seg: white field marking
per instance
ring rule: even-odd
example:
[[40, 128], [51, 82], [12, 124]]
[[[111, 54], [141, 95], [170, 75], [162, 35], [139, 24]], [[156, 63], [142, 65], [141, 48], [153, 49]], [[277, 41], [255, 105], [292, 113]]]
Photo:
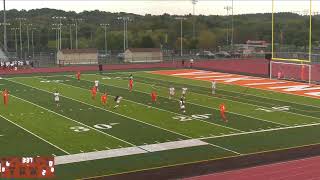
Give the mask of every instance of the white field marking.
[[[241, 114], [233, 112], [229, 112], [229, 113], [238, 115], [243, 116], [245, 117], [254, 119], [267, 122], [280, 125], [284, 126], [288, 126], [289, 125], [280, 123], [267, 120], [254, 117]], [[223, 127], [237, 131], [244, 132], [246, 132], [241, 130], [240, 130], [225, 126], [221, 125], [206, 121], [202, 120], [198, 120], [201, 121], [205, 122], [211, 124], [212, 124]], [[207, 108], [212, 109], [219, 110], [218, 108], [210, 107], [194, 103], [188, 101], [188, 102], [185, 103], [189, 104], [187, 103], [191, 104]], [[146, 92], [140, 92], [142, 91], [133, 90], [135, 91], [147, 94]], [[116, 86], [112, 85], [108, 85], [111, 86], [121, 88], [121, 87]], [[168, 98], [164, 96], [159, 96], [158, 94], [158, 97]], [[174, 101], [178, 101], [177, 99], [173, 99]], [[165, 111], [170, 112], [172, 111], [162, 110]], [[160, 108], [156, 108], [155, 107], [153, 108], [158, 109]], [[180, 115], [182, 114], [177, 114], [179, 115]], [[238, 101], [233, 101], [236, 102]], [[157, 87], [159, 87], [158, 85]], [[175, 112], [171, 112], [173, 113]], [[178, 113], [175, 113], [176, 114]]]
[[[132, 118], [129, 117], [121, 114], [110, 111], [97, 106], [86, 103], [72, 98], [71, 97], [63, 96], [64, 97], [81, 103], [86, 104], [93, 107], [104, 110], [105, 111], [109, 112], [125, 117], [142, 123], [147, 124], [154, 127], [170, 132], [181, 136], [184, 137], [191, 139], [193, 139], [193, 138], [186, 135], [181, 134], [173, 131], [156, 126], [139, 120]], [[28, 85], [18, 82], [16, 82], [16, 83], [24, 85], [32, 88], [37, 89], [41, 91], [51, 93], [51, 92]], [[88, 127], [107, 135], [108, 135], [115, 138], [119, 140], [122, 140], [113, 136], [91, 127]], [[84, 89], [82, 88], [69, 85], [67, 86], [69, 86], [81, 89]], [[68, 84], [64, 84], [59, 82], [58, 83], [63, 85], [67, 85]], [[210, 144], [216, 147], [220, 147], [213, 144]], [[235, 152], [232, 150], [227, 150], [230, 152]], [[135, 146], [135, 145], [128, 142], [127, 143], [132, 145]], [[183, 140], [184, 139], [178, 138], [179, 140]], [[225, 150], [227, 149], [225, 148], [221, 148]], [[8, 80], [11, 81], [13, 80]], [[86, 126], [88, 125], [83, 125]], [[14, 82], [16, 81], [12, 81]], [[122, 141], [124, 141], [123, 139]]]
[[36, 137], [41, 140], [45, 142], [58, 149], [67, 154], [71, 154], [70, 153], [54, 144], [35, 134], [21, 126], [12, 121], [1, 115], [0, 116], [1, 117], [11, 123], [20, 128]]
[[[131, 143], [114, 136], [99, 130], [90, 126], [75, 120], [60, 114], [43, 107], [38, 105], [31, 102], [18, 97], [11, 95], [12, 96], [16, 98], [31, 104], [41, 108], [47, 111], [55, 114], [62, 117], [77, 123], [90, 129], [94, 130], [110, 137], [114, 138], [118, 140], [126, 143], [132, 146], [136, 146], [135, 145]], [[26, 86], [28, 86], [27, 84]]]
[[217, 148], [223, 149], [227, 151], [232, 152], [238, 155], [241, 155], [241, 153], [228, 149], [221, 146], [220, 146], [213, 144], [209, 143], [211, 144], [207, 144]]
[[250, 134], [260, 133], [265, 132], [269, 132], [281, 130], [291, 129], [307, 127], [318, 126], [320, 125], [320, 123], [313, 123], [315, 124], [299, 125], [292, 126], [286, 127], [282, 127], [270, 129], [258, 130], [259, 131], [254, 130], [250, 130], [250, 132], [236, 133], [232, 134], [228, 134], [220, 136], [213, 136], [211, 137], [197, 138], [201, 140], [208, 139], [212, 139], [226, 137], [236, 136]]
[[131, 147], [100, 151], [83, 153], [68, 155], [61, 156], [55, 157], [55, 165], [67, 164], [72, 163], [102, 159], [118, 157], [131, 155], [138, 154], [144, 154], [152, 152], [156, 152], [169, 150], [200, 146], [209, 145], [210, 145], [217, 148], [221, 148], [227, 151], [232, 152], [239, 155], [240, 153], [223, 148], [219, 146], [213, 145], [198, 139], [188, 139], [190, 140], [175, 141], [156, 144], [144, 145], [137, 147]]
[[217, 75], [209, 76], [205, 76], [193, 77], [196, 79], [203, 79], [211, 78], [215, 79], [213, 78], [227, 77], [232, 77], [237, 75], [225, 74], [227, 75]]
[[[318, 108], [320, 108], [320, 106], [313, 105], [309, 104], [306, 104], [291, 102], [284, 100], [276, 99], [264, 96], [260, 96], [252, 94], [244, 93], [237, 92], [223, 89], [223, 91], [236, 93], [244, 95], [248, 95], [252, 96], [257, 97], [274, 100], [285, 102], [292, 103], [292, 104], [303, 105]], [[231, 84], [237, 86], [244, 88], [250, 88], [262, 91], [265, 91], [273, 93], [277, 93], [289, 95], [293, 95], [288, 93], [275, 91], [266, 89], [261, 89], [253, 87], [247, 87], [235, 84]], [[302, 95], [295, 94], [292, 96], [299, 96], [307, 98], [309, 98], [314, 99], [310, 97]], [[177, 76], [171, 76], [172, 77], [174, 77], [185, 80], [188, 78], [185, 78]], [[196, 86], [201, 87], [208, 88], [208, 86], [194, 85], [191, 86]], [[146, 78], [156, 80], [162, 80], [160, 79], [149, 77]], [[205, 80], [201, 80], [199, 81], [210, 82], [206, 80]], [[175, 82], [170, 80], [169, 80], [165, 80], [169, 82]], [[179, 83], [182, 84], [187, 84], [185, 83]], [[226, 85], [230, 85], [228, 84], [223, 84]], [[187, 80], [191, 80], [193, 79], [189, 79]], [[168, 76], [170, 77], [170, 75]]]
[[4, 136], [5, 135], [0, 135], [0, 137]]
[[286, 83], [288, 82], [278, 81], [273, 81], [275, 82], [271, 82], [257, 83], [253, 83], [245, 84], [245, 86], [253, 86], [266, 85], [281, 84]]
[[[225, 98], [219, 97], [215, 97], [203, 94], [201, 94], [196, 92], [190, 91], [190, 93], [196, 94], [201, 96], [205, 96], [213, 99], [225, 99], [229, 101], [243, 104], [251, 106], [253, 106], [261, 108], [268, 108], [266, 107], [247, 103], [233, 100]], [[306, 115], [296, 113], [288, 111], [283, 111], [281, 112], [286, 113], [293, 114], [310, 118], [316, 119], [320, 119], [320, 118]], [[259, 119], [260, 118], [255, 118], [255, 119], [269, 122], [273, 122], [274, 124], [283, 125], [284, 125], [284, 124], [271, 121]], [[139, 83], [147, 85], [149, 84], [138, 82], [135, 83]], [[310, 107], [320, 108], [320, 107], [312, 106]], [[163, 88], [162, 86], [156, 86], [158, 87]], [[254, 96], [257, 97], [261, 97], [259, 96]], [[272, 99], [270, 98], [265, 98], [268, 99]], [[272, 100], [276, 100], [278, 99], [274, 99]], [[282, 102], [286, 102], [288, 101], [284, 101]], [[204, 87], [202, 86], [201, 86], [199, 87]], [[229, 91], [227, 92], [232, 92], [230, 91]], [[244, 94], [242, 93], [241, 93], [239, 94]], [[249, 94], [248, 94], [246, 95], [251, 95]], [[282, 101], [280, 100], [279, 100], [277, 101]], [[297, 104], [295, 103], [294, 103], [292, 104]], [[215, 108], [214, 108], [212, 109], [217, 109]], [[287, 125], [286, 125], [284, 126], [289, 126]], [[303, 103], [302, 105], [304, 105]], [[202, 106], [201, 104], [200, 106]], [[308, 106], [307, 104], [306, 106]], [[233, 113], [232, 111], [231, 113]], [[237, 114], [236, 112], [235, 114]]]
[[[163, 109], [152, 106], [150, 106], [137, 102], [126, 99], [125, 101], [131, 102], [137, 104], [148, 107], [149, 108], [157, 109], [157, 110], [166, 112], [177, 115], [181, 116], [185, 116], [185, 115], [177, 113]], [[210, 124], [221, 127], [233, 130], [235, 131], [244, 132], [244, 131], [225, 126], [211, 122], [199, 119], [196, 120], [201, 121], [205, 123]], [[101, 84], [107, 85], [105, 86], [110, 86], [122, 89], [127, 89], [125, 88], [116, 86], [102, 83]], [[134, 90], [132, 91], [134, 91], [146, 94], [149, 94], [147, 93], [142, 91]], [[162, 97], [166, 99], [168, 99], [168, 98], [164, 96], [159, 96], [158, 94], [158, 97]], [[88, 80], [83, 80], [86, 81], [91, 82]], [[172, 100], [179, 101], [175, 99], [174, 99]], [[113, 96], [109, 95], [112, 97], [115, 97]], [[212, 108], [215, 109], [217, 108]]]
[[[93, 107], [96, 108], [112, 113], [129, 119], [145, 124], [170, 132], [187, 138], [191, 139], [193, 138], [186, 135], [181, 134], [167, 129], [159, 127], [155, 125], [150, 124], [146, 122], [138, 120], [134, 118], [129, 117], [125, 115], [108, 110], [91, 104], [78, 100], [74, 99], [70, 97], [65, 96], [61, 96], [70, 99], [74, 101], [80, 102], [80, 103], [88, 105]], [[69, 86], [80, 89], [84, 90], [84, 88], [82, 88], [66, 84], [60, 83], [58, 83], [67, 86]], [[26, 86], [33, 88], [38, 89], [38, 90], [46, 92], [51, 93], [51, 92], [41, 89], [27, 85]], [[134, 146], [136, 146], [130, 143], [128, 143]], [[24, 85], [26, 84], [18, 83]], [[13, 82], [15, 82], [14, 80]]]

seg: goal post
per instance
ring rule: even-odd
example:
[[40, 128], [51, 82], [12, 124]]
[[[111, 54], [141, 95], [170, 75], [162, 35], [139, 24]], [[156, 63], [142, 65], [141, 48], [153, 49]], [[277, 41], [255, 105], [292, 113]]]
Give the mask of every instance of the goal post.
[[312, 81], [312, 65], [310, 64], [306, 64], [299, 62], [301, 63], [288, 62], [270, 61], [269, 73], [270, 79], [278, 79], [294, 81], [306, 82], [310, 84]]
[[[304, 11], [298, 11], [295, 9], [284, 9], [291, 6], [292, 2], [288, 1], [278, 0], [272, 0], [272, 23], [271, 52], [273, 61], [281, 61], [306, 63], [310, 63], [312, 60], [312, 14], [314, 13], [312, 8], [314, 0], [301, 1], [300, 9]], [[300, 32], [300, 36], [304, 38], [303, 43], [301, 40], [302, 45], [297, 46], [297, 44], [290, 41], [289, 34], [293, 35], [291, 27], [295, 25], [290, 19], [284, 22], [285, 16], [286, 18], [290, 17], [293, 19], [298, 17], [304, 19], [303, 23], [299, 24], [301, 27]], [[290, 4], [285, 4], [289, 2]]]

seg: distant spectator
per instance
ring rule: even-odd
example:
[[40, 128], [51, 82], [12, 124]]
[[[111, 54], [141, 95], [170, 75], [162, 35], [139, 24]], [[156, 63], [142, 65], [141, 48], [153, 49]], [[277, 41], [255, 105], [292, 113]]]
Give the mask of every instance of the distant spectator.
[[190, 59], [190, 68], [194, 68], [193, 67], [194, 60], [192, 59]]
[[185, 64], [185, 60], [182, 60], [182, 66], [183, 68]]

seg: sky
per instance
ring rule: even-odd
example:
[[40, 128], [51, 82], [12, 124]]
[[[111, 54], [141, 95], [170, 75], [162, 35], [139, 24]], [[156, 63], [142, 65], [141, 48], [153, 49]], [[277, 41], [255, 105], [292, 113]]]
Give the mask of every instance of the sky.
[[[183, 15], [192, 13], [193, 7], [191, 0], [6, 0], [6, 9], [17, 9], [19, 10], [24, 9], [26, 10], [42, 8], [49, 8], [80, 12], [86, 10], [88, 11], [93, 10], [98, 10], [112, 12], [125, 12], [139, 14], [143, 15], [148, 14], [159, 15], [165, 13], [179, 15]], [[272, 0], [234, 0], [233, 6], [234, 14], [260, 13], [271, 12], [272, 10]], [[228, 11], [224, 8], [232, 5], [232, 0], [198, 0], [195, 7], [195, 15], [227, 15]], [[310, 0], [274, 0], [274, 8], [275, 12], [301, 12], [310, 10]], [[312, 0], [312, 12], [320, 12], [320, 0]], [[0, 7], [3, 8], [2, 1]], [[228, 14], [232, 14], [230, 10]]]

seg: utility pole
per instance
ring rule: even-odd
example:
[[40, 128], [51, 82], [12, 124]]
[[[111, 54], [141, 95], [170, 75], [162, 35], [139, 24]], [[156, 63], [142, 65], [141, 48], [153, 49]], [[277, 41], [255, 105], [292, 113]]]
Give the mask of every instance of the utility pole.
[[197, 0], [191, 0], [193, 5], [193, 39], [195, 39], [195, 28], [196, 30], [195, 25], [195, 9], [196, 3], [199, 1]]
[[4, 38], [3, 36], [4, 40], [4, 51], [7, 52], [7, 33], [6, 26], [8, 25], [6, 21], [6, 5], [5, 0], [3, 0], [3, 5], [4, 9], [3, 10], [4, 14], [3, 18], [4, 32]]
[[100, 24], [100, 27], [101, 25], [104, 29], [104, 38], [105, 46], [104, 51], [105, 49], [105, 53], [106, 55], [108, 51], [107, 44], [107, 27], [111, 24]]
[[17, 37], [17, 30], [19, 30], [19, 28], [12, 28], [10, 29], [14, 31], [15, 39], [15, 47], [16, 55], [18, 55], [18, 50]]
[[36, 30], [36, 28], [31, 28], [31, 37], [32, 51], [32, 56], [34, 59], [34, 30]]
[[76, 21], [75, 22], [75, 26], [76, 30], [75, 29], [76, 37], [76, 49], [78, 49], [78, 22], [83, 21], [84, 20], [80, 18], [76, 18], [72, 20]]
[[17, 18], [15, 19], [19, 21], [19, 29], [20, 33], [19, 31], [20, 37], [20, 58], [24, 57], [23, 56], [23, 52], [22, 41], [22, 21], [25, 21], [27, 19], [25, 18]]
[[125, 51], [129, 46], [128, 45], [128, 36], [127, 31], [128, 25], [127, 27], [128, 21], [132, 20], [128, 17], [118, 17], [118, 20], [123, 20], [124, 26], [124, 34], [123, 45], [123, 49], [124, 53]]
[[56, 42], [56, 48], [58, 52], [59, 50], [59, 37], [58, 33], [59, 29], [58, 27], [55, 27], [51, 29], [54, 30], [55, 30]]
[[186, 20], [186, 18], [182, 17], [177, 17], [174, 19], [179, 20], [180, 20], [180, 56], [183, 56], [183, 20]]
[[57, 49], [61, 50], [62, 46], [62, 20], [65, 20], [66, 18], [67, 17], [59, 16], [55, 16], [51, 18], [56, 19], [59, 21], [58, 27], [59, 25], [59, 31], [58, 32], [59, 36], [58, 34], [59, 38], [59, 42], [58, 46], [59, 48]]
[[29, 26], [33, 27], [32, 26], [32, 24], [28, 24], [26, 25], [27, 29], [27, 43], [28, 55], [30, 51], [30, 44], [29, 41], [30, 43], [29, 32]]
[[[229, 44], [229, 21], [227, 24], [227, 47]], [[227, 19], [229, 16], [229, 11], [233, 8], [230, 6], [225, 6], [224, 8], [227, 12]]]
[[72, 26], [75, 26], [75, 24], [69, 24], [69, 28], [70, 40], [70, 49], [73, 49], [73, 41], [72, 30]]
[[231, 42], [231, 47], [233, 51], [234, 37], [234, 0], [232, 0], [232, 27]]

